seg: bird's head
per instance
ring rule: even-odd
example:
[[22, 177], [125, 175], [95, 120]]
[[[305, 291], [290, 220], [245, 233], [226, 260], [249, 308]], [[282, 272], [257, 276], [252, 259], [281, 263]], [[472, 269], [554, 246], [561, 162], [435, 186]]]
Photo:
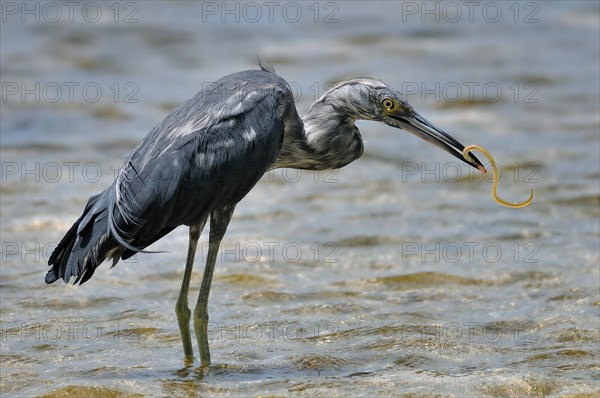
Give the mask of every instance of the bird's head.
[[481, 162], [471, 153], [471, 161], [464, 158], [462, 152], [465, 146], [444, 131], [434, 126], [422, 116], [417, 113], [400, 92], [391, 88], [380, 80], [369, 78], [357, 78], [340, 83], [327, 92], [316, 102], [327, 103], [338, 112], [345, 112], [347, 117], [356, 120], [370, 120], [384, 123], [392, 127], [407, 131], [439, 147], [464, 162], [483, 171], [485, 169]]

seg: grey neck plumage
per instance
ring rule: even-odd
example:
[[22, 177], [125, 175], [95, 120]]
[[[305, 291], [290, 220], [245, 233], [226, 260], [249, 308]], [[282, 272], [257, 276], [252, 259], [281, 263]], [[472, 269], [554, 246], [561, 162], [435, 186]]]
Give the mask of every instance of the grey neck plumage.
[[350, 109], [345, 109], [345, 105], [333, 101], [328, 97], [315, 102], [302, 120], [302, 125], [295, 124], [285, 125], [284, 141], [277, 160], [271, 169], [283, 167], [310, 170], [319, 170], [340, 168], [359, 158], [362, 154], [364, 149], [362, 139], [358, 129], [354, 124], [355, 120]]

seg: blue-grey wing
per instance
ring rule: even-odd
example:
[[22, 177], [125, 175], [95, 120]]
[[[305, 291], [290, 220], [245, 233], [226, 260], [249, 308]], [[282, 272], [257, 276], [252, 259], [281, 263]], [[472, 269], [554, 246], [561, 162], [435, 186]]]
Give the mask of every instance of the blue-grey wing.
[[[239, 74], [234, 81], [240, 86], [231, 92], [219, 90], [200, 93], [177, 109], [150, 133], [126, 160], [114, 183], [104, 194], [110, 195], [108, 214], [112, 236], [128, 249], [145, 247], [180, 225], [194, 225], [204, 218], [215, 208], [235, 204], [245, 196], [275, 161], [282, 144], [286, 117], [297, 117], [289, 88], [283, 80], [272, 74], [261, 79], [242, 79]], [[266, 72], [252, 71], [266, 76]]]
[[276, 160], [285, 134], [284, 130], [298, 128], [301, 121], [296, 112], [290, 88], [285, 81], [272, 72], [264, 69], [260, 71], [244, 71], [224, 77], [180, 106], [151, 131], [125, 161], [114, 183], [101, 193], [90, 198], [81, 216], [67, 232], [49, 258], [50, 269], [46, 276], [46, 283], [52, 283], [61, 277], [66, 282], [75, 277], [75, 283], [83, 283], [89, 279], [98, 265], [106, 258], [113, 258], [113, 266], [119, 258], [126, 258], [164, 236], [179, 225], [194, 225], [205, 219], [213, 209], [237, 203], [249, 191]]

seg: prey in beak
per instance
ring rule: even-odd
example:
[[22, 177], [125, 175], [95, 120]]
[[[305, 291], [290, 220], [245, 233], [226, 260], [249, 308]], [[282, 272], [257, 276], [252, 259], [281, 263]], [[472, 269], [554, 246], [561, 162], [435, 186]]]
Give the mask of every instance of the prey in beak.
[[463, 156], [464, 145], [444, 131], [436, 127], [415, 111], [404, 99], [400, 100], [391, 97], [387, 97], [380, 101], [383, 108], [383, 122], [393, 127], [407, 131], [440, 148], [449, 153], [453, 156], [485, 173], [486, 170], [482, 163], [473, 155], [469, 152], [468, 159]]

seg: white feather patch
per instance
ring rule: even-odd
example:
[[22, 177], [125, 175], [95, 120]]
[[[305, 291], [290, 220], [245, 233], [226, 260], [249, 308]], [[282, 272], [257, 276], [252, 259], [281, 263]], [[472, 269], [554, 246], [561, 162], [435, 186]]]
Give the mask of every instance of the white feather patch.
[[254, 140], [256, 138], [257, 134], [255, 130], [251, 127], [247, 130], [243, 131], [242, 135], [245, 140], [249, 142]]

